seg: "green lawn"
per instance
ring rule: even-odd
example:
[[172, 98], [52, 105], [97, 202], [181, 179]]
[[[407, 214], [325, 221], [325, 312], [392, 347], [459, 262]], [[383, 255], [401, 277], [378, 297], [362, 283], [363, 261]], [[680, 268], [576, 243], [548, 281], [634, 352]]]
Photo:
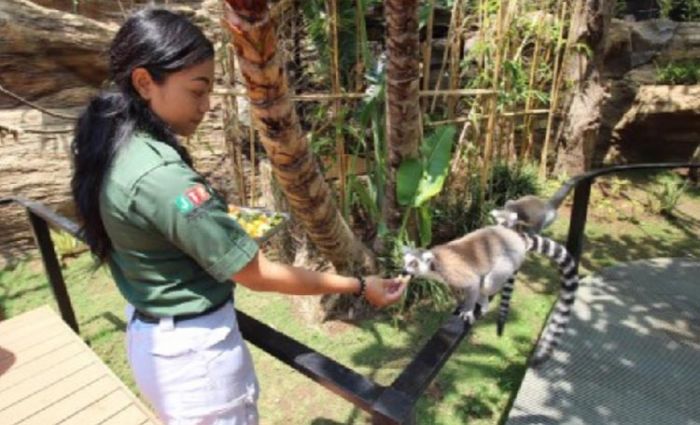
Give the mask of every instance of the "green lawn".
[[[478, 324], [445, 366], [418, 405], [418, 424], [497, 424], [502, 420], [523, 376], [525, 362], [554, 298], [558, 283], [555, 269], [549, 261], [533, 257], [519, 275], [509, 320], [503, 338], [496, 337], [494, 310]], [[262, 321], [382, 384], [389, 384], [449, 314], [452, 306], [439, 312], [424, 304], [405, 314], [387, 312], [374, 319], [351, 324], [334, 321], [317, 323], [302, 319], [305, 303], [287, 296], [254, 293], [239, 288], [236, 295], [239, 308]], [[670, 220], [658, 215], [650, 215], [643, 207], [649, 188], [627, 187], [631, 197], [607, 200], [595, 189], [581, 270], [586, 274], [619, 262], [652, 257], [700, 257], [700, 194], [696, 191], [683, 197], [677, 211], [678, 218]], [[368, 424], [368, 416], [328, 391], [253, 347], [255, 362], [262, 387], [260, 406], [263, 424]], [[64, 272], [83, 337], [103, 360], [133, 389], [133, 383], [125, 360], [123, 311], [124, 303], [107, 274], [103, 269], [94, 271], [89, 256], [84, 255], [69, 261]], [[44, 304], [55, 306], [40, 263], [35, 258], [0, 271], [0, 315], [11, 317]], [[564, 241], [569, 217], [560, 217], [549, 233], [555, 239]]]

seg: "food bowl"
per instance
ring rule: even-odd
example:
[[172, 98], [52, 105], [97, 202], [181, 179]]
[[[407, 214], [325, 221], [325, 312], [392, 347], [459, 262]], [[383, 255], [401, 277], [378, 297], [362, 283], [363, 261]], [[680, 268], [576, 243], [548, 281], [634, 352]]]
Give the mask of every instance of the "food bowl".
[[268, 210], [261, 208], [245, 207], [229, 204], [228, 209], [229, 216], [235, 219], [239, 224], [248, 234], [252, 238], [258, 243], [262, 243], [267, 241], [283, 227], [289, 220], [290, 216], [286, 213]]

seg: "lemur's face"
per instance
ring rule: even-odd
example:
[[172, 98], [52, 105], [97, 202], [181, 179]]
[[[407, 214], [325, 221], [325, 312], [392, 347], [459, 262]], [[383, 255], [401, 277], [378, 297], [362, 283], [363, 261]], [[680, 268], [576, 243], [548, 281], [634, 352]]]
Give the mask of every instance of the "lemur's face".
[[490, 215], [494, 222], [498, 225], [508, 227], [513, 227], [517, 222], [518, 217], [517, 213], [503, 209], [501, 210], [495, 209], [490, 211]]
[[429, 276], [435, 269], [434, 265], [435, 257], [431, 251], [423, 249], [403, 247], [403, 272], [415, 276]]

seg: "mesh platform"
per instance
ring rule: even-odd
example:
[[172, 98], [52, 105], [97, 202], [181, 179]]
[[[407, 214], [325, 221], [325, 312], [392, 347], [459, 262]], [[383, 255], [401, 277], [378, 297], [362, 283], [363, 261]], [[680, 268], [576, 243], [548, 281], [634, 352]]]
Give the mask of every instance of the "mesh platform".
[[634, 262], [610, 268], [597, 275], [588, 277], [582, 281], [568, 330], [554, 356], [538, 370], [528, 369], [506, 424], [511, 425], [529, 424], [682, 425], [700, 425], [700, 261], [691, 259], [657, 259]]

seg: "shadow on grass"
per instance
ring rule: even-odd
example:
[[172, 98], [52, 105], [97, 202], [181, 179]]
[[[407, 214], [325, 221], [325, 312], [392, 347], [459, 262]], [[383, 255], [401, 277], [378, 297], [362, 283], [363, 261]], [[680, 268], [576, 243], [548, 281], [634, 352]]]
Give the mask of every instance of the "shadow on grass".
[[[46, 277], [38, 273], [33, 275], [29, 278], [44, 282], [27, 288], [15, 289], [12, 286], [13, 282], [4, 282], [0, 283], [0, 320], [8, 319], [8, 303], [18, 300], [25, 297], [31, 297], [32, 294], [45, 292], [49, 287]], [[11, 269], [0, 272], [1, 273], [10, 272], [13, 270]]]

